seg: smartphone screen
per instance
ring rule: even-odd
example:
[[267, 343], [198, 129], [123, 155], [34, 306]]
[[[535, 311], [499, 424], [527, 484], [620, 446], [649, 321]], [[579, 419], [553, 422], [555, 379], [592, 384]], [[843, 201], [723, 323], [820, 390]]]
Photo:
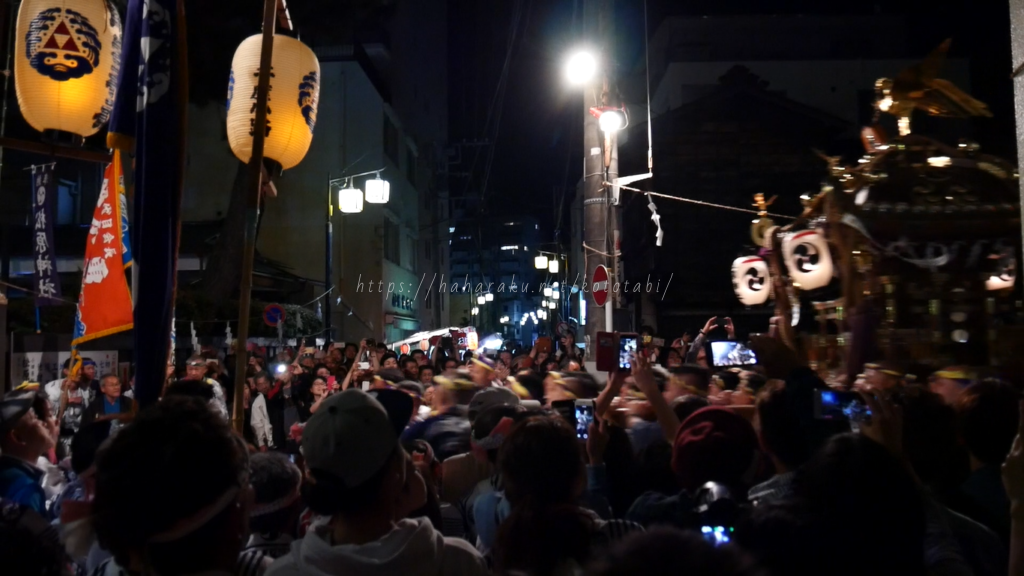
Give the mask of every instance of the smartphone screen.
[[757, 364], [756, 354], [745, 345], [741, 343], [733, 341], [717, 341], [710, 343], [712, 363], [713, 367], [726, 367], [749, 366]]
[[636, 353], [637, 350], [638, 340], [636, 336], [626, 336], [624, 335], [620, 337], [619, 350], [619, 369], [624, 370], [631, 370], [631, 363], [630, 356]]
[[702, 534], [706, 541], [718, 546], [731, 542], [731, 539], [733, 531], [733, 527], [713, 526], [702, 526], [701, 530]]
[[370, 382], [368, 381], [364, 381], [360, 384], [363, 392], [368, 392], [370, 389]]
[[833, 390], [817, 390], [815, 400], [815, 418], [826, 420], [848, 420], [854, 423], [860, 423], [870, 421], [871, 411], [865, 404], [862, 397], [855, 392], [845, 392]]
[[584, 403], [579, 403], [575, 404], [575, 421], [576, 431], [578, 439], [584, 440], [588, 439], [589, 426], [594, 421], [594, 405], [590, 402]]
[[358, 369], [363, 370], [367, 370], [371, 367], [370, 366], [369, 362], [359, 362], [358, 365]]

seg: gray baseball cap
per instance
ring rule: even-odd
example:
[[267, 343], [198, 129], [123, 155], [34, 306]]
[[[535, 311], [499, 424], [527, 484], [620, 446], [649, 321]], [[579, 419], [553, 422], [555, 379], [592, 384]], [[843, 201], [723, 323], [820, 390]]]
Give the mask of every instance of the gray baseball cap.
[[349, 487], [353, 488], [361, 485], [370, 479], [385, 466], [399, 445], [399, 437], [387, 412], [380, 402], [360, 390], [350, 389], [328, 397], [307, 423], [302, 433], [302, 451], [309, 469], [328, 472]]

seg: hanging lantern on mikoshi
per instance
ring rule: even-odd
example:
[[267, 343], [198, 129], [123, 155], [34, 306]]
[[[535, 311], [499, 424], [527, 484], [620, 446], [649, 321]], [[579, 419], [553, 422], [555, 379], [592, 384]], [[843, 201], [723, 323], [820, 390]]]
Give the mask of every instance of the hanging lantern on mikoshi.
[[732, 276], [734, 291], [740, 302], [747, 306], [752, 306], [764, 304], [770, 296], [771, 288], [769, 267], [764, 259], [758, 256], [746, 256], [735, 259], [732, 266]]
[[833, 265], [827, 241], [818, 230], [803, 230], [788, 235], [783, 239], [782, 248], [785, 262], [794, 286], [806, 291], [820, 288], [826, 286], [831, 282], [833, 275]]
[[[315, 128], [320, 86], [320, 69], [318, 61], [312, 50], [300, 41], [287, 36], [275, 34], [268, 99], [264, 157], [280, 164], [283, 169], [289, 169], [299, 164], [309, 149]], [[253, 131], [256, 113], [256, 91], [259, 75], [262, 35], [254, 35], [243, 41], [235, 53], [229, 78], [227, 100], [227, 134], [230, 147], [239, 160], [248, 163], [252, 154]]]
[[13, 57], [15, 86], [18, 103], [25, 120], [36, 130], [59, 130], [87, 137], [96, 133], [109, 121], [120, 68], [122, 37], [121, 21], [116, 9], [105, 0], [24, 0], [19, 8]]

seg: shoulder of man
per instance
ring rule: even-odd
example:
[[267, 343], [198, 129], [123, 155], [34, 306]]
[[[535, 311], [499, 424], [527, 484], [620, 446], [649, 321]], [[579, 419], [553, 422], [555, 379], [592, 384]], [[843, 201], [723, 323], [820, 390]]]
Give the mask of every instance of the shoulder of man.
[[444, 537], [444, 544], [442, 564], [442, 575], [460, 575], [478, 575], [482, 576], [490, 574], [483, 556], [468, 542], [459, 538]]

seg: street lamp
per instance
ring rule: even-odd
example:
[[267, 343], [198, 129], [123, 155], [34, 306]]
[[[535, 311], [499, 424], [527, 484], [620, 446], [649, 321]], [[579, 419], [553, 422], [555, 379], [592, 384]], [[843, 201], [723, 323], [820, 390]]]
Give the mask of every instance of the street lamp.
[[566, 73], [568, 81], [574, 85], [582, 85], [588, 83], [593, 79], [597, 71], [597, 63], [596, 59], [591, 53], [584, 51], [578, 51], [569, 58], [566, 65]]
[[544, 296], [547, 297], [551, 297], [553, 293], [553, 291], [551, 287], [545, 287], [543, 291]]
[[559, 262], [557, 257], [550, 260], [548, 268], [549, 272], [556, 275], [559, 271]]
[[485, 301], [489, 302], [492, 301], [493, 301], [494, 297], [493, 293], [486, 293], [485, 296]]
[[483, 295], [479, 295], [477, 298], [477, 304], [480, 305], [484, 305], [486, 301], [486, 299]]
[[615, 133], [629, 125], [625, 107], [618, 108], [609, 106], [602, 106], [600, 107], [590, 107], [590, 113], [598, 119], [600, 128], [606, 135]]
[[380, 173], [378, 172], [375, 178], [366, 181], [365, 201], [369, 203], [380, 204], [388, 203], [390, 195], [390, 183], [386, 180], [380, 179]]
[[339, 210], [343, 213], [360, 213], [363, 209], [363, 196], [362, 191], [354, 186], [349, 178], [345, 183], [343, 188], [339, 190], [338, 197]]
[[560, 292], [556, 289], [552, 291], [552, 298], [556, 299], [556, 300], [560, 298]]
[[542, 254], [535, 257], [535, 268], [539, 270], [545, 270], [548, 266], [548, 257]]
[[478, 315], [479, 311], [478, 307], [473, 307], [471, 310], [471, 315], [475, 316]]

